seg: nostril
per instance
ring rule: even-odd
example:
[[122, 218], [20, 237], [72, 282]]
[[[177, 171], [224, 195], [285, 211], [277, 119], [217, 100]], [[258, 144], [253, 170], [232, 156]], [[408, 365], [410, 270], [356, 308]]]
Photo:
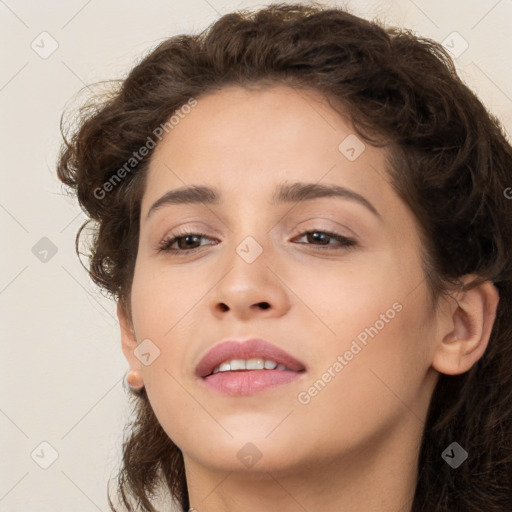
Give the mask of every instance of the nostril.
[[267, 309], [271, 306], [267, 303], [269, 302], [261, 302], [263, 303], [259, 303], [259, 306], [263, 309]]

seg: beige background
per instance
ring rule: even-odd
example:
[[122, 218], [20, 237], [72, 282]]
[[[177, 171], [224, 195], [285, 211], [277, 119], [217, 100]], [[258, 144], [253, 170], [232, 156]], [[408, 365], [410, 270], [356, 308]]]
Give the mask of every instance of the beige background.
[[[2, 53], [0, 80], [2, 183], [0, 190], [0, 221], [3, 245], [0, 279], [1, 348], [0, 427], [0, 511], [47, 512], [72, 511], [88, 512], [107, 511], [106, 485], [118, 465], [124, 424], [129, 412], [122, 381], [127, 366], [122, 355], [114, 304], [105, 299], [91, 283], [74, 254], [74, 236], [83, 218], [77, 205], [63, 194], [53, 171], [60, 141], [59, 120], [64, 107], [74, 105], [73, 97], [81, 87], [97, 80], [123, 77], [136, 60], [162, 39], [180, 32], [198, 32], [220, 15], [239, 8], [265, 5], [270, 2], [239, 2], [224, 0], [154, 0], [149, 2], [112, 0], [24, 1], [0, 0], [0, 33]], [[463, 79], [476, 91], [491, 111], [500, 117], [509, 130], [512, 125], [512, 3], [505, 0], [414, 0], [378, 2], [355, 0], [344, 2], [352, 12], [368, 18], [380, 17], [383, 21], [408, 28], [439, 41], [454, 41], [455, 52], [469, 47], [455, 60]], [[53, 44], [59, 47], [48, 56]]]

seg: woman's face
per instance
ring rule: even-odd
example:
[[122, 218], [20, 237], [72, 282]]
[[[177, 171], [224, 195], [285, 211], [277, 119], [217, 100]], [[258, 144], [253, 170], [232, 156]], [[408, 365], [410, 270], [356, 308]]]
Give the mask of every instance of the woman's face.
[[[427, 287], [420, 261], [420, 243], [413, 215], [392, 189], [386, 172], [384, 152], [361, 142], [354, 134], [354, 130], [314, 92], [300, 92], [282, 85], [252, 92], [233, 86], [198, 98], [198, 102], [163, 139], [153, 153], [141, 208], [140, 238], [132, 291], [132, 319], [137, 342], [145, 340], [142, 373], [147, 393], [158, 420], [190, 464], [231, 471], [248, 467], [246, 455], [252, 456], [255, 469], [287, 471], [306, 464], [337, 459], [381, 446], [386, 438], [414, 439], [419, 435], [437, 376], [431, 366], [435, 320], [429, 316]], [[237, 375], [225, 376], [231, 395], [206, 384], [206, 379], [196, 376], [196, 367], [206, 352], [226, 339], [240, 340], [263, 338], [303, 363], [305, 370], [281, 385], [237, 391]], [[150, 212], [152, 205], [170, 191], [192, 186], [214, 188], [218, 201], [164, 202]], [[273, 201], [274, 195], [297, 183], [314, 187], [340, 187], [341, 195], [314, 194]], [[167, 251], [157, 249], [175, 236], [185, 233], [204, 235], [167, 243]]]

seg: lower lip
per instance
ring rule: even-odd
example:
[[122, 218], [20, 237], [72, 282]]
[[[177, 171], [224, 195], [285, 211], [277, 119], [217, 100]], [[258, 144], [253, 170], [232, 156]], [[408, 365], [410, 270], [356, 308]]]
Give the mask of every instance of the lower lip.
[[302, 373], [284, 370], [236, 370], [238, 371], [218, 372], [202, 379], [207, 387], [223, 394], [234, 396], [245, 395], [249, 395], [280, 385], [288, 383], [298, 378]]

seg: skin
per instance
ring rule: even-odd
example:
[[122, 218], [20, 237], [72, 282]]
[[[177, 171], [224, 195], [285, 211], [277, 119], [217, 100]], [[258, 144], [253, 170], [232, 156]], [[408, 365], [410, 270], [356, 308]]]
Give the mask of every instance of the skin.
[[[427, 409], [440, 372], [452, 375], [468, 371], [483, 354], [487, 346], [499, 297], [491, 282], [440, 301], [435, 312], [428, 310], [428, 291], [420, 259], [421, 247], [415, 217], [388, 183], [384, 150], [369, 146], [352, 162], [337, 147], [354, 129], [314, 91], [298, 91], [281, 85], [251, 90], [230, 86], [198, 98], [198, 103], [158, 145], [151, 159], [141, 210], [140, 238], [131, 298], [132, 318], [119, 306], [122, 346], [136, 383], [145, 387], [159, 423], [183, 453], [191, 506], [200, 512], [280, 510], [286, 512], [321, 510], [355, 512], [393, 512], [410, 510], [416, 484], [418, 455]], [[223, 339], [254, 337], [267, 339], [305, 363], [308, 370], [296, 381], [248, 396], [229, 397], [204, 388], [194, 374], [195, 367], [207, 350]], [[341, 185], [365, 197], [380, 214], [380, 218], [354, 200], [332, 197], [269, 206], [269, 200], [277, 184], [295, 181]], [[306, 405], [298, 400], [351, 346], [352, 341], [397, 302], [403, 307]], [[147, 217], [150, 206], [169, 190], [192, 184], [219, 188], [223, 198], [219, 204], [165, 205]], [[155, 247], [178, 228], [207, 234], [189, 246], [200, 248], [186, 256], [158, 252]], [[307, 231], [334, 232], [356, 240], [357, 246], [348, 248], [327, 237], [330, 250], [310, 236], [300, 234]], [[264, 252], [250, 265], [235, 250], [248, 235], [256, 239]], [[138, 343], [148, 338], [161, 352], [147, 367], [133, 354]], [[241, 462], [238, 452], [250, 441], [262, 456], [251, 468]]]

